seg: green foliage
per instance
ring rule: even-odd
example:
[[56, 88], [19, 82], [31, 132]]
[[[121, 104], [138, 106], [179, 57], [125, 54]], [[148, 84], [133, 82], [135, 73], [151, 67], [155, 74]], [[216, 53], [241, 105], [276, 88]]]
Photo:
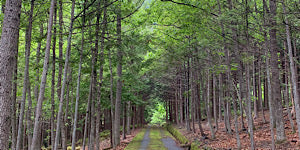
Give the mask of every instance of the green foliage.
[[164, 104], [161, 102], [157, 101], [154, 105], [154, 108], [150, 108], [150, 110], [148, 106], [148, 111], [149, 111], [152, 113], [148, 116], [150, 117], [146, 120], [150, 121], [150, 124], [155, 125], [161, 125], [165, 123], [166, 114]]

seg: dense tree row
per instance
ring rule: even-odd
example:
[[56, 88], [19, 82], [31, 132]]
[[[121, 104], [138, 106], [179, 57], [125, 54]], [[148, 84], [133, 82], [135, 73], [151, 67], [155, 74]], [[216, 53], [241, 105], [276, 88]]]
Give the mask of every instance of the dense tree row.
[[[199, 125], [199, 131], [202, 136], [206, 136], [202, 128], [202, 121], [206, 118], [210, 129], [210, 137], [214, 140], [216, 131], [219, 130], [218, 123], [223, 120], [228, 134], [236, 133], [237, 148], [241, 148], [239, 132], [247, 128], [251, 139], [251, 149], [255, 149], [254, 128], [253, 120], [258, 118], [261, 110], [263, 117], [263, 123], [270, 122], [274, 150], [274, 141], [280, 142], [286, 140], [285, 123], [283, 113], [285, 107], [291, 126], [295, 132], [296, 128], [293, 119], [295, 116], [299, 134], [300, 117], [299, 100], [299, 22], [297, 16], [299, 9], [299, 1], [280, 1], [272, 0], [254, 1], [246, 0], [240, 1], [236, 0], [216, 1], [195, 1], [164, 0], [153, 4], [152, 16], [157, 34], [161, 35], [160, 42], [162, 51], [158, 55], [157, 61], [163, 62], [155, 65], [154, 70], [163, 74], [157, 75], [156, 80], [164, 83], [165, 89], [164, 97], [168, 121], [185, 126], [187, 130], [195, 132], [195, 125]], [[267, 108], [270, 112], [270, 118], [266, 118], [264, 112]], [[246, 115], [246, 120], [241, 116]]]
[[74, 150], [76, 146], [87, 146], [91, 149], [100, 149], [100, 134], [106, 130], [111, 131], [112, 135], [111, 145], [116, 148], [120, 143], [120, 131], [122, 126], [123, 139], [133, 129], [144, 124], [144, 108], [148, 95], [146, 91], [150, 88], [141, 70], [149, 65], [148, 61], [143, 61], [144, 56], [149, 49], [148, 42], [151, 36], [150, 32], [143, 28], [142, 23], [146, 21], [139, 19], [146, 11], [137, 12], [143, 5], [145, 1], [91, 0], [77, 1], [53, 0], [49, 1], [29, 0], [25, 1], [17, 0], [7, 0], [2, 5], [4, 19], [2, 28], [1, 43], [1, 85], [1, 119], [0, 132], [1, 140], [0, 145], [1, 149], [41, 149], [41, 147], [50, 147], [54, 149], [66, 149], [70, 145]]

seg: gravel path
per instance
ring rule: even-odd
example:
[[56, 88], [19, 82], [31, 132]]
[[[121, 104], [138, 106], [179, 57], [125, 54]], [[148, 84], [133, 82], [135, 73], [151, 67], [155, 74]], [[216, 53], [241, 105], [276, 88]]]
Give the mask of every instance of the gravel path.
[[143, 141], [141, 143], [141, 148], [140, 146], [139, 150], [147, 150], [148, 145], [150, 141], [150, 137], [149, 136], [150, 132], [150, 128], [148, 127], [143, 139]]
[[[180, 146], [177, 146], [175, 141], [174, 139], [170, 137], [165, 135], [164, 132], [168, 132], [161, 128], [160, 130], [161, 136], [161, 140], [164, 145], [160, 145], [163, 147], [163, 146], [169, 150], [183, 150], [185, 149], [178, 147]], [[151, 140], [149, 136], [151, 131], [151, 127], [148, 127], [144, 135], [144, 137], [141, 143], [141, 145], [139, 149], [140, 150], [147, 150], [147, 149], [149, 146], [150, 140]]]
[[172, 138], [168, 136], [165, 136], [164, 132], [169, 132], [161, 129], [161, 133], [163, 138], [161, 139], [164, 144], [165, 147], [169, 150], [184, 150], [184, 149], [177, 146], [175, 140]]
[[184, 150], [184, 149], [177, 146], [175, 141], [171, 138], [169, 137], [165, 137], [167, 138], [162, 138], [162, 142], [163, 142], [165, 147], [169, 150]]

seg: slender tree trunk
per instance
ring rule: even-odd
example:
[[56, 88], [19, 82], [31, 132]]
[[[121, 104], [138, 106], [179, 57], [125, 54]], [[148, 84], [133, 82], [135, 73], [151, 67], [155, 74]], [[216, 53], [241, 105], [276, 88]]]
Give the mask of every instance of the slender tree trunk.
[[[191, 112], [192, 126], [192, 130], [195, 134], [195, 102], [194, 104], [195, 99], [195, 95], [194, 92], [195, 94], [194, 83], [194, 71], [193, 66], [194, 62], [193, 64], [193, 59], [191, 58], [190, 76], [190, 85], [191, 93], [190, 97], [191, 101], [190, 103], [191, 103], [190, 107], [191, 105]], [[172, 111], [173, 113], [173, 110]]]
[[283, 92], [283, 96], [287, 111], [290, 124], [293, 132], [295, 132], [294, 123], [289, 105], [289, 83], [288, 79], [289, 81], [288, 77], [289, 75], [288, 62], [285, 54], [284, 68], [285, 70], [283, 78], [285, 84]]
[[129, 101], [128, 100], [126, 109], [127, 115], [126, 113], [127, 118], [127, 122], [125, 123], [127, 123], [126, 127], [127, 127], [126, 131], [128, 135], [131, 134], [130, 127], [131, 117], [131, 113], [130, 109], [131, 107], [131, 101]]
[[219, 110], [219, 121], [222, 121], [222, 108], [221, 110], [222, 106], [221, 107], [222, 104], [222, 94], [223, 90], [222, 86], [222, 82], [220, 81], [222, 81], [221, 77], [222, 79], [222, 75], [220, 72], [219, 77], [219, 89], [218, 93], [219, 91], [218, 96]]
[[31, 147], [33, 150], [37, 150], [41, 148], [38, 145], [38, 134], [40, 131], [40, 121], [42, 113], [42, 104], [44, 97], [45, 89], [47, 78], [47, 74], [48, 72], [50, 51], [51, 43], [52, 30], [53, 22], [54, 9], [55, 5], [55, 0], [52, 0], [51, 2], [49, 18], [48, 29], [46, 46], [44, 62], [43, 70], [40, 87], [39, 93], [36, 110], [35, 117], [34, 129], [32, 143]]
[[262, 101], [262, 90], [261, 85], [262, 87], [261, 82], [261, 58], [258, 58], [258, 70], [259, 68], [258, 73], [258, 94], [259, 108], [261, 109], [262, 113], [262, 117], [263, 123], [267, 123], [266, 122], [265, 116], [264, 109]]
[[[12, 100], [11, 109], [11, 122], [12, 130], [11, 141], [12, 141], [11, 145], [11, 149], [14, 150], [16, 149], [17, 139], [17, 126], [16, 107], [17, 89], [17, 84], [18, 76], [17, 78], [18, 70], [18, 56], [16, 55], [15, 57], [13, 69], [13, 74], [12, 89], [12, 93], [11, 102]], [[18, 53], [18, 49], [17, 52], [15, 53]]]
[[72, 0], [71, 18], [70, 21], [71, 19], [69, 30], [68, 40], [67, 43], [68, 43], [66, 52], [65, 61], [64, 71], [62, 87], [61, 91], [61, 95], [60, 100], [59, 109], [57, 117], [56, 133], [55, 142], [54, 150], [57, 150], [58, 148], [59, 139], [60, 127], [60, 123], [62, 118], [63, 110], [63, 104], [65, 89], [67, 81], [67, 76], [69, 64], [70, 55], [71, 47], [71, 42], [73, 27], [74, 10], [75, 6], [75, 0]]
[[215, 139], [215, 134], [212, 124], [211, 119], [210, 104], [210, 81], [209, 70], [207, 73], [207, 95], [205, 99], [206, 104], [205, 102], [206, 107], [207, 115], [208, 124], [210, 129], [211, 134], [211, 138], [214, 139]]
[[[270, 74], [269, 63], [269, 59], [268, 44], [266, 44], [266, 48], [265, 52], [267, 57], [266, 58], [266, 68], [267, 78], [268, 94], [269, 113], [270, 115], [270, 123], [271, 139], [272, 143], [271, 146], [272, 150], [275, 150], [275, 146], [274, 133], [274, 118], [272, 114], [274, 113], [273, 110], [274, 106], [273, 108], [272, 95], [271, 83]], [[265, 38], [266, 40], [266, 35]]]
[[[30, 83], [28, 83], [28, 87], [27, 89], [28, 97], [27, 95], [28, 101], [27, 117], [26, 121], [27, 119], [27, 132], [28, 150], [31, 150], [32, 134], [32, 118], [31, 120], [32, 113], [31, 115], [32, 110], [32, 106], [31, 91], [31, 87]], [[30, 82], [29, 77], [27, 78], [28, 82]]]
[[[99, 89], [99, 97], [97, 103], [97, 111], [96, 128], [96, 150], [99, 150], [100, 148], [100, 127], [101, 109], [100, 105], [101, 99], [101, 91], [103, 76], [103, 66], [105, 62], [104, 61], [104, 42], [105, 34], [107, 23], [107, 18], [106, 20], [107, 15], [107, 11], [106, 6], [103, 11], [103, 19], [102, 24], [103, 24], [102, 28], [100, 44], [101, 44], [100, 47], [101, 51], [100, 52], [100, 67], [99, 76], [100, 80]], [[100, 30], [99, 19], [100, 21], [100, 12], [98, 12], [99, 17], [97, 17], [97, 25]], [[106, 5], [106, 0], [103, 1], [104, 5]], [[96, 38], [98, 38], [97, 33], [96, 31]], [[96, 40], [97, 42], [99, 41], [97, 40]], [[96, 44], [95, 47], [97, 47]]]
[[[24, 115], [26, 96], [28, 86], [29, 82], [28, 78], [29, 74], [29, 61], [31, 45], [32, 26], [32, 19], [34, 7], [34, 0], [31, 0], [31, 7], [28, 20], [28, 26], [26, 32], [25, 54], [25, 65], [24, 76], [23, 87], [21, 103], [21, 107], [19, 115], [19, 119], [18, 132], [17, 141], [16, 150], [20, 150], [21, 148], [22, 134], [21, 136], [23, 129], [22, 131]], [[24, 136], [23, 138], [25, 138]]]
[[[179, 79], [179, 100], [180, 114], [180, 125], [183, 125], [183, 119], [184, 115], [182, 114], [184, 114], [183, 110], [183, 106], [182, 91], [182, 74], [178, 75], [180, 76]], [[181, 72], [181, 68], [179, 71]]]
[[122, 85], [122, 55], [123, 57], [121, 46], [122, 43], [121, 38], [121, 3], [119, 3], [119, 5], [117, 9], [117, 44], [118, 48], [117, 57], [118, 59], [117, 70], [118, 80], [117, 78], [116, 96], [115, 109], [114, 126], [114, 134], [115, 142], [113, 148], [116, 148], [120, 143], [120, 119], [121, 103]]
[[[38, 101], [39, 87], [39, 74], [40, 74], [39, 70], [40, 56], [41, 44], [41, 40], [38, 44], [36, 54], [36, 67], [35, 65], [36, 71], [36, 77], [35, 81], [34, 94], [36, 101]], [[43, 24], [41, 24], [40, 27], [40, 34], [39, 38], [42, 38], [44, 35], [44, 31], [43, 33], [44, 27], [43, 29]]]
[[[85, 10], [86, 0], [83, 5], [84, 7], [82, 20], [81, 37], [82, 35], [81, 40], [80, 57], [79, 65], [78, 70], [77, 82], [76, 93], [75, 111], [73, 124], [72, 139], [72, 150], [75, 150], [76, 138], [77, 123], [78, 117], [78, 109], [80, 94], [80, 87], [81, 73], [83, 57], [84, 43], [84, 35], [85, 27], [84, 29], [85, 23]], [[83, 139], [83, 143], [84, 141], [86, 139]]]
[[185, 92], [189, 93], [184, 97], [185, 101], [185, 120], [186, 128], [189, 132], [191, 130], [190, 125], [189, 107], [189, 95], [190, 97], [189, 90], [189, 73], [190, 67], [189, 60], [187, 63], [187, 67], [185, 69]]
[[254, 138], [253, 123], [252, 115], [251, 102], [251, 98], [250, 81], [250, 69], [249, 65], [247, 65], [246, 74], [247, 81], [246, 79], [247, 85], [247, 108], [248, 114], [247, 112], [248, 118], [247, 116], [248, 120], [248, 129], [250, 136], [251, 145], [251, 149], [254, 150], [255, 148]]
[[[299, 138], [300, 140], [300, 111], [299, 100], [299, 96], [297, 80], [296, 76], [297, 74], [295, 67], [292, 50], [291, 40], [289, 27], [289, 23], [287, 18], [285, 18], [286, 26], [286, 33], [287, 39], [288, 51], [290, 64], [291, 78], [292, 83], [294, 100], [295, 104], [296, 115], [296, 119], [298, 130]], [[283, 2], [283, 8], [285, 14], [285, 9], [284, 0]]]
[[59, 59], [58, 57], [59, 61], [59, 67], [57, 81], [57, 94], [60, 99], [61, 96], [61, 82], [63, 67], [63, 41], [64, 43], [63, 38], [63, 7], [62, 0], [59, 0]]
[[[198, 112], [199, 110], [198, 115], [199, 116], [198, 119], [199, 117], [198, 124], [201, 136], [203, 137], [205, 136], [202, 126], [201, 121], [202, 121], [201, 106], [201, 98], [204, 99], [204, 94], [202, 94], [204, 93], [200, 94], [200, 86], [201, 85], [197, 84], [197, 99], [198, 105], [197, 103], [198, 107]], [[200, 82], [203, 88], [203, 85], [204, 87], [203, 81], [199, 76], [198, 74], [197, 76], [198, 80], [201, 80]]]
[[86, 145], [87, 131], [88, 129], [87, 128], [89, 120], [90, 116], [89, 118], [91, 103], [91, 99], [93, 98], [91, 98], [92, 94], [91, 96], [92, 92], [92, 84], [90, 83], [89, 91], [88, 102], [87, 109], [86, 107], [85, 122], [83, 136], [83, 144], [82, 148], [85, 149]]
[[122, 134], [122, 138], [123, 140], [126, 139], [126, 133], [125, 135], [126, 131], [126, 104], [127, 103], [123, 102], [123, 113], [122, 117], [123, 115], [122, 121], [123, 129]]
[[216, 128], [216, 130], [218, 130], [218, 126], [217, 111], [217, 107], [216, 92], [216, 78], [214, 74], [213, 73], [213, 78], [212, 76], [213, 82], [213, 90], [212, 88], [213, 92], [213, 105], [214, 109], [213, 107], [214, 111], [214, 121]]
[[[110, 77], [110, 97], [111, 107], [110, 111], [111, 119], [111, 142], [112, 148], [115, 144], [113, 143], [115, 143], [114, 134], [114, 110], [115, 102], [113, 96], [114, 92], [113, 94], [113, 76], [112, 65], [111, 50], [109, 50], [109, 61]], [[134, 125], [133, 126], [133, 131], [134, 129]], [[134, 123], [134, 119], [133, 122]]]
[[67, 132], [68, 128], [67, 124], [68, 118], [67, 119], [68, 115], [69, 105], [70, 93], [70, 83], [72, 80], [72, 70], [71, 68], [67, 68], [69, 69], [68, 72], [69, 72], [68, 75], [67, 80], [66, 95], [65, 112], [64, 116], [62, 118], [62, 122], [60, 126], [61, 130], [62, 147], [63, 150], [67, 150], [67, 136], [68, 130]]
[[54, 24], [53, 31], [53, 40], [52, 49], [53, 53], [52, 66], [52, 74], [51, 91], [51, 116], [50, 120], [51, 132], [51, 145], [52, 149], [54, 149], [55, 141], [55, 117], [54, 119], [55, 113], [55, 71], [56, 65], [55, 67], [56, 59], [56, 51], [55, 53], [56, 47], [56, 41], [57, 31], [56, 27], [57, 17], [57, 3], [55, 2], [54, 14], [53, 23]]
[[[257, 98], [256, 83], [256, 74], [255, 76], [256, 71], [254, 70], [256, 70], [255, 65], [256, 67], [255, 62], [255, 60], [254, 61], [253, 59], [252, 66], [252, 83], [253, 91], [252, 89], [253, 93], [254, 103], [253, 102], [254, 107], [253, 105], [254, 113], [254, 119], [258, 118], [259, 117], [258, 115], [257, 102]], [[254, 60], [255, 58], [255, 57], [254, 55]]]

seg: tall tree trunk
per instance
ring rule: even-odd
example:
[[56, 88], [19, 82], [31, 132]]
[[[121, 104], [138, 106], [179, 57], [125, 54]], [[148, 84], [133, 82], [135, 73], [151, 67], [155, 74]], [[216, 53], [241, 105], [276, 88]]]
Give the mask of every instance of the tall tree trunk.
[[127, 127], [126, 131], [127, 133], [125, 134], [129, 134], [127, 135], [131, 134], [130, 126], [131, 118], [131, 110], [130, 112], [131, 108], [130, 110], [131, 106], [131, 101], [128, 101], [127, 104], [126, 110], [127, 108], [126, 112], [128, 113], [126, 114], [127, 118], [127, 122], [125, 123], [127, 123], [126, 127]]
[[270, 55], [271, 53], [270, 62], [272, 83], [272, 92], [274, 103], [275, 109], [274, 109], [276, 125], [276, 140], [280, 142], [281, 141], [285, 140], [286, 138], [284, 130], [283, 114], [282, 105], [281, 95], [280, 82], [278, 64], [278, 59], [277, 52], [278, 54], [277, 40], [276, 35], [277, 29], [275, 28], [277, 24], [275, 19], [276, 15], [277, 8], [276, 4], [276, 0], [271, 0], [269, 1], [270, 9], [270, 14], [269, 19], [271, 27], [270, 32], [269, 30], [270, 40]]
[[[183, 106], [183, 101], [182, 96], [183, 98], [182, 93], [182, 73], [180, 73], [179, 78], [179, 100], [180, 114], [180, 125], [183, 125], [184, 112], [183, 109], [184, 111]], [[178, 71], [181, 72], [181, 69]]]
[[[197, 96], [197, 100], [198, 112], [199, 110], [198, 115], [198, 124], [201, 136], [203, 137], [205, 136], [202, 126], [201, 122], [202, 120], [201, 105], [201, 98], [204, 99], [204, 96], [203, 91], [201, 95], [200, 93], [200, 88], [203, 89], [204, 84], [202, 79], [198, 76], [200, 75], [197, 75], [197, 80], [200, 80], [200, 83], [198, 84], [197, 85], [197, 90], [196, 88]], [[201, 84], [202, 87], [200, 87], [200, 84]]]
[[126, 131], [126, 104], [124, 101], [122, 106], [123, 106], [122, 124], [123, 128], [122, 134], [122, 138], [123, 140], [126, 139], [126, 133], [125, 135]]
[[31, 91], [31, 86], [30, 82], [29, 77], [27, 79], [29, 83], [28, 84], [27, 90], [28, 96], [27, 95], [28, 103], [27, 116], [26, 121], [27, 119], [27, 132], [28, 150], [31, 150], [32, 134], [32, 122], [31, 115], [32, 117], [31, 111], [32, 113], [32, 106]]
[[118, 60], [117, 67], [117, 73], [118, 77], [117, 81], [116, 94], [115, 111], [114, 124], [114, 134], [115, 142], [113, 148], [116, 148], [120, 143], [120, 119], [121, 103], [122, 85], [122, 55], [123, 57], [121, 46], [122, 43], [121, 38], [121, 3], [119, 2], [117, 10], [117, 45], [118, 49], [117, 56]]
[[215, 134], [212, 124], [211, 119], [210, 104], [210, 77], [209, 73], [210, 74], [208, 70], [207, 72], [207, 95], [205, 99], [206, 110], [207, 114], [207, 119], [211, 134], [211, 138], [213, 139], [215, 138]]
[[[254, 100], [253, 106], [254, 112], [254, 119], [258, 118], [260, 116], [258, 116], [257, 101], [256, 81], [256, 73], [255, 69], [256, 71], [255, 65], [256, 67], [255, 60], [254, 60], [253, 60], [252, 65], [252, 83], [253, 91], [252, 89], [253, 95], [252, 93]], [[253, 56], [254, 58], [255, 59], [255, 56]]]
[[[19, 115], [19, 119], [18, 132], [17, 141], [16, 150], [20, 150], [21, 148], [22, 134], [21, 136], [23, 129], [22, 131], [24, 115], [26, 96], [28, 86], [29, 82], [28, 78], [29, 74], [29, 61], [31, 45], [32, 26], [32, 19], [34, 7], [34, 0], [31, 0], [31, 7], [28, 20], [28, 24], [25, 37], [26, 37], [25, 50], [25, 67], [24, 74], [23, 89], [22, 93], [21, 106]], [[23, 138], [25, 138], [24, 136]]]
[[55, 71], [56, 65], [55, 67], [56, 59], [56, 41], [57, 31], [56, 27], [57, 17], [57, 3], [55, 2], [54, 14], [53, 23], [54, 24], [53, 31], [53, 40], [52, 49], [53, 53], [52, 66], [52, 73], [51, 90], [51, 116], [50, 120], [51, 132], [51, 145], [52, 149], [54, 149], [55, 137], [55, 117], [54, 119], [55, 113]]
[[216, 130], [218, 130], [218, 126], [217, 111], [217, 107], [216, 92], [216, 78], [214, 73], [212, 78], [213, 80], [213, 90], [212, 88], [213, 92], [213, 102], [214, 116], [214, 121], [216, 128]]
[[0, 76], [0, 108], [1, 112], [0, 123], [0, 147], [3, 149], [9, 149], [9, 140], [11, 121], [11, 101], [12, 83], [12, 79], [14, 68], [14, 61], [16, 60], [17, 54], [19, 34], [20, 16], [21, 9], [21, 5], [22, 1], [20, 0], [6, 0], [5, 10], [3, 22], [2, 31], [0, 42], [0, 69], [1, 67]]
[[57, 80], [57, 94], [60, 99], [61, 95], [60, 97], [61, 92], [61, 82], [63, 66], [63, 41], [64, 43], [63, 38], [63, 6], [62, 1], [64, 0], [59, 0], [59, 59], [58, 57], [59, 61], [59, 68]]
[[[114, 134], [114, 109], [115, 103], [113, 95], [114, 94], [113, 91], [113, 79], [114, 81], [113, 76], [112, 65], [111, 50], [109, 50], [109, 61], [110, 77], [110, 97], [111, 107], [110, 111], [111, 119], [111, 142], [112, 148], [115, 144], [113, 143], [115, 143]], [[134, 131], [134, 127], [133, 125], [133, 129]], [[133, 121], [134, 123], [134, 120]]]
[[264, 109], [262, 101], [262, 90], [261, 85], [262, 87], [261, 82], [261, 59], [259, 55], [258, 62], [258, 84], [257, 82], [258, 86], [257, 84], [258, 90], [258, 96], [259, 108], [261, 109], [262, 113], [262, 117], [263, 123], [267, 123], [266, 122], [265, 116]]
[[247, 108], [248, 114], [247, 112], [248, 118], [247, 116], [248, 120], [248, 131], [250, 135], [251, 147], [252, 150], [256, 149], [255, 148], [254, 136], [253, 125], [252, 113], [251, 104], [251, 98], [250, 81], [250, 68], [249, 64], [247, 65], [246, 74], [247, 90]]
[[218, 82], [219, 86], [218, 95], [219, 111], [219, 121], [222, 121], [222, 108], [221, 110], [222, 106], [221, 107], [222, 103], [222, 93], [223, 91], [222, 84], [221, 80], [222, 82], [222, 75], [220, 72], [218, 79], [219, 77], [219, 84]]
[[[101, 109], [100, 105], [101, 99], [101, 90], [103, 79], [103, 66], [105, 62], [104, 57], [104, 44], [105, 34], [107, 23], [107, 18], [106, 20], [107, 15], [107, 11], [106, 6], [103, 11], [103, 19], [102, 24], [103, 24], [101, 33], [100, 48], [101, 49], [100, 54], [100, 66], [99, 77], [100, 81], [99, 88], [99, 97], [97, 103], [97, 111], [96, 128], [96, 150], [99, 150], [100, 148], [100, 127]], [[99, 23], [100, 17], [100, 12], [98, 12], [99, 17], [97, 17], [97, 25], [99, 29], [100, 27]], [[103, 1], [104, 5], [106, 5], [106, 0]], [[98, 35], [97, 33], [96, 36]]]
[[[35, 65], [36, 71], [36, 77], [35, 81], [34, 94], [36, 101], [38, 101], [39, 87], [39, 76], [40, 72], [39, 71], [40, 55], [41, 45], [41, 41], [39, 41], [38, 44], [36, 54], [36, 67]], [[43, 24], [41, 24], [40, 27], [40, 34], [39, 38], [42, 38], [44, 35], [44, 31], [43, 33], [44, 27], [43, 29]]]
[[245, 94], [246, 96], [245, 89], [245, 81], [243, 75], [244, 70], [244, 66], [241, 60], [240, 59], [239, 66], [238, 78], [239, 82], [239, 89], [240, 89], [238, 94], [239, 94], [240, 99], [239, 100], [240, 105], [239, 109], [240, 107], [241, 119], [241, 126], [242, 130], [245, 130], [244, 117], [243, 119], [244, 111], [244, 106], [243, 101], [245, 101]]
[[188, 58], [187, 66], [185, 66], [185, 84], [184, 82], [185, 87], [185, 89], [184, 87], [186, 93], [189, 93], [185, 95], [187, 96], [184, 96], [185, 102], [184, 106], [185, 108], [185, 120], [186, 128], [189, 132], [191, 130], [190, 125], [190, 118], [189, 113], [190, 115], [189, 108], [189, 95], [190, 97], [189, 91], [190, 87], [189, 86], [189, 79], [190, 73], [189, 75], [190, 65], [189, 60]]
[[69, 69], [68, 72], [69, 72], [68, 75], [67, 80], [66, 95], [65, 112], [64, 116], [62, 118], [62, 122], [60, 127], [61, 129], [61, 135], [62, 145], [62, 149], [65, 150], [67, 149], [67, 136], [68, 130], [67, 132], [68, 128], [67, 123], [68, 119], [69, 103], [70, 96], [70, 92], [72, 89], [70, 91], [70, 83], [72, 80], [72, 70], [71, 68], [67, 68]]
[[[269, 61], [269, 57], [268, 44], [264, 44], [266, 45], [265, 56], [266, 54], [266, 70], [267, 78], [268, 94], [268, 102], [269, 106], [270, 122], [271, 139], [272, 142], [271, 146], [272, 150], [275, 150], [275, 146], [274, 133], [274, 119], [273, 115], [274, 111], [273, 113], [274, 110], [272, 98], [272, 91], [271, 87], [272, 87], [271, 83], [270, 70], [269, 65], [270, 67]], [[266, 33], [265, 35], [265, 40], [266, 38]]]
[[67, 77], [69, 64], [70, 55], [71, 47], [71, 42], [73, 27], [74, 10], [75, 6], [75, 0], [72, 0], [71, 18], [70, 21], [71, 19], [69, 30], [68, 40], [67, 43], [68, 43], [66, 52], [65, 61], [64, 70], [63, 81], [62, 85], [60, 101], [58, 114], [57, 115], [56, 135], [55, 139], [55, 143], [54, 150], [57, 150], [58, 148], [59, 139], [60, 127], [60, 123], [62, 118], [63, 110], [63, 104], [65, 89], [67, 81]]
[[39, 93], [36, 110], [35, 117], [34, 129], [32, 142], [31, 147], [33, 150], [37, 150], [41, 148], [39, 147], [38, 143], [39, 139], [38, 138], [38, 134], [40, 131], [40, 121], [42, 113], [42, 104], [44, 97], [46, 83], [47, 79], [47, 75], [49, 64], [50, 49], [51, 45], [51, 39], [52, 33], [53, 19], [55, 3], [55, 0], [51, 0], [50, 12], [49, 16], [48, 29], [46, 46], [44, 62], [43, 70], [40, 87]]
[[284, 59], [284, 72], [283, 76], [284, 84], [283, 97], [285, 104], [286, 110], [287, 108], [288, 118], [293, 132], [295, 132], [294, 123], [289, 105], [289, 83], [288, 79], [289, 80], [288, 76], [289, 76], [288, 62], [286, 56], [285, 54]]
[[[83, 57], [84, 43], [84, 35], [85, 27], [84, 29], [85, 23], [85, 10], [86, 0], [83, 5], [84, 7], [82, 20], [81, 37], [82, 35], [81, 40], [80, 57], [79, 65], [78, 70], [77, 82], [76, 91], [76, 97], [74, 117], [73, 125], [72, 138], [72, 150], [75, 150], [76, 138], [77, 123], [78, 117], [78, 109], [80, 94], [80, 87], [81, 73]], [[84, 138], [83, 141], [85, 140]]]
[[[296, 75], [297, 75], [294, 62], [292, 50], [291, 40], [289, 27], [289, 23], [287, 18], [285, 18], [286, 26], [286, 33], [287, 39], [288, 51], [290, 64], [291, 78], [293, 90], [292, 90], [293, 92], [295, 105], [296, 115], [296, 119], [298, 130], [298, 134], [300, 140], [300, 111], [299, 100], [299, 96], [297, 80]], [[284, 0], [283, 2], [283, 6], [284, 14], [286, 10], [285, 9]]]
[[[17, 54], [14, 61], [13, 72], [12, 90], [11, 102], [12, 100], [11, 109], [11, 123], [12, 129], [11, 127], [12, 132], [11, 139], [11, 149], [14, 150], [16, 149], [17, 137], [17, 126], [16, 107], [17, 91], [18, 69], [18, 57]], [[16, 53], [18, 54], [18, 48]]]

